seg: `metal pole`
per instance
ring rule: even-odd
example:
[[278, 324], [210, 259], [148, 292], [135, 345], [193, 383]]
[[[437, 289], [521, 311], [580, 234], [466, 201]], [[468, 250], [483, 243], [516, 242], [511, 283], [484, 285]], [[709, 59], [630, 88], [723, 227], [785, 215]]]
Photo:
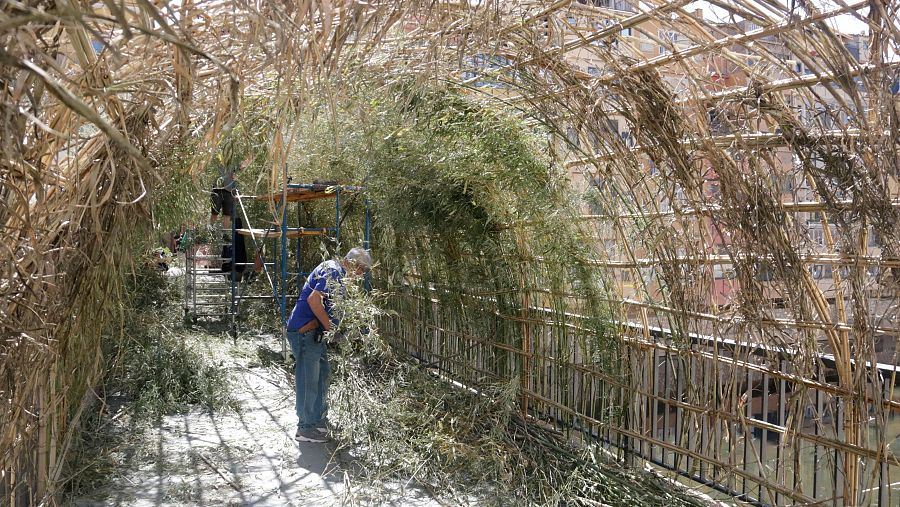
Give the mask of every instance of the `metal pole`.
[[184, 251], [185, 260], [184, 267], [184, 293], [183, 310], [185, 318], [188, 314], [188, 312], [190, 293], [190, 254], [189, 256], [190, 247], [185, 244], [185, 234], [183, 231], [182, 235], [181, 244]]
[[196, 289], [197, 285], [196, 274], [197, 269], [196, 256], [196, 249], [192, 252], [192, 256], [191, 283], [191, 312], [196, 313]]
[[[288, 317], [286, 314], [286, 292], [285, 288], [286, 276], [286, 255], [287, 225], [286, 221], [287, 215], [287, 193], [289, 186], [290, 179], [288, 175], [288, 166], [286, 162], [283, 165], [281, 206], [282, 204], [281, 229], [281, 257], [280, 261], [281, 267], [281, 280], [279, 284], [280, 289], [279, 306], [282, 325], [282, 355], [283, 359], [287, 360], [287, 327]], [[277, 245], [278, 241], [273, 241], [273, 250], [278, 250]]]
[[287, 325], [286, 304], [286, 294], [287, 272], [287, 203], [285, 199], [282, 210], [281, 225], [280, 272], [280, 281], [279, 285], [280, 295], [280, 302], [282, 321], [283, 326]]
[[237, 302], [236, 262], [237, 260], [236, 252], [237, 248], [236, 241], [236, 221], [234, 205], [234, 201], [237, 197], [235, 194], [235, 185], [233, 181], [229, 190], [232, 194], [231, 227], [231, 268], [230, 273], [231, 289], [229, 315], [230, 313], [230, 325], [233, 342], [236, 344], [237, 340], [237, 326], [236, 322]]
[[[365, 202], [365, 210], [364, 233], [363, 247], [368, 251], [370, 248], [370, 216], [369, 201], [366, 197]], [[366, 292], [370, 292], [370, 273], [366, 272], [364, 279], [364, 287]]]
[[335, 231], [336, 249], [335, 253], [338, 254], [340, 253], [340, 203], [341, 187], [337, 185], [336, 192], [336, 220]]
[[[296, 259], [297, 283], [296, 281], [297, 289], [297, 293], [301, 294], [304, 281], [302, 274], [302, 266], [301, 262], [302, 248], [302, 234], [299, 234], [296, 240], [297, 241], [296, 250]], [[302, 228], [301, 213], [302, 207], [302, 203], [298, 201], [297, 206], [297, 223], [298, 229]]]

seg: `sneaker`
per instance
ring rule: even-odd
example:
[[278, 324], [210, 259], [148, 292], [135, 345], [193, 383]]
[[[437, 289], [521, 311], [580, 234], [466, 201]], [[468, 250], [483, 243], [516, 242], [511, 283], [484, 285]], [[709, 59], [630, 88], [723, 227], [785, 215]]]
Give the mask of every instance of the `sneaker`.
[[327, 436], [315, 429], [309, 429], [303, 430], [298, 428], [297, 432], [295, 434], [295, 439], [299, 442], [325, 443], [329, 440]]

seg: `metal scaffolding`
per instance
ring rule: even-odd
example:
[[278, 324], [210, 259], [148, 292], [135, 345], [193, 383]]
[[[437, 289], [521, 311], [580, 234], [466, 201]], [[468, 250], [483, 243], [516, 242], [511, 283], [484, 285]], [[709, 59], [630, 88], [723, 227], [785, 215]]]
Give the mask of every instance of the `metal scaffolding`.
[[[340, 245], [342, 222], [345, 217], [342, 213], [342, 196], [349, 194], [362, 195], [362, 187], [324, 184], [287, 184], [281, 192], [255, 196], [243, 196], [236, 187], [232, 190], [235, 204], [230, 229], [220, 230], [231, 235], [231, 255], [227, 257], [216, 255], [197, 255], [196, 245], [189, 245], [185, 251], [185, 315], [190, 318], [207, 317], [227, 318], [232, 336], [237, 337], [238, 320], [244, 300], [272, 300], [277, 308], [282, 330], [282, 352], [286, 353], [286, 327], [289, 316], [288, 300], [297, 298], [310, 271], [304, 271], [302, 265], [303, 239], [313, 237], [331, 237], [336, 245]], [[330, 227], [301, 227], [300, 204], [323, 199], [335, 199], [335, 224]], [[279, 220], [265, 228], [254, 228], [244, 204], [245, 198], [274, 203], [276, 210], [283, 199]], [[261, 269], [271, 289], [271, 295], [246, 295], [246, 287], [239, 286], [238, 273], [249, 269]], [[238, 262], [236, 243], [239, 237], [250, 238], [258, 259]], [[363, 247], [369, 249], [370, 219], [368, 201], [365, 200]], [[230, 270], [217, 270], [201, 264], [226, 261], [230, 263]], [[290, 216], [288, 203], [296, 202], [296, 227], [289, 227]], [[272, 248], [268, 260], [264, 252], [269, 240]], [[294, 267], [289, 267], [291, 252], [294, 251]], [[238, 226], [239, 219], [245, 226]], [[368, 274], [365, 281], [368, 289]]]

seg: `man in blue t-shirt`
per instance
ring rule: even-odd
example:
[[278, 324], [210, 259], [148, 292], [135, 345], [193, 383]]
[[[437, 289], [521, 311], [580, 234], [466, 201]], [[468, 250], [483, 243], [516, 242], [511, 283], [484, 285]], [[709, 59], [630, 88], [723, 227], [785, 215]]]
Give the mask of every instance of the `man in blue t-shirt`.
[[372, 258], [364, 248], [352, 248], [341, 261], [327, 260], [319, 264], [310, 274], [303, 287], [287, 324], [287, 338], [295, 359], [296, 412], [299, 420], [295, 439], [304, 442], [327, 442], [325, 415], [327, 411], [326, 396], [330, 369], [327, 358], [327, 347], [321, 336], [339, 323], [333, 313], [333, 299], [337, 291], [343, 291], [343, 280], [349, 274], [360, 276], [369, 271], [372, 265]]

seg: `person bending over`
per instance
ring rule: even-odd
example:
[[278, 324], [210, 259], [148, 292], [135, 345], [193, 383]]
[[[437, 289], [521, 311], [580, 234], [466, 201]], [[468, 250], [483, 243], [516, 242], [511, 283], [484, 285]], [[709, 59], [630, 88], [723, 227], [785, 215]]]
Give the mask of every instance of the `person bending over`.
[[327, 409], [326, 399], [330, 369], [327, 357], [327, 349], [323, 334], [339, 324], [333, 313], [333, 297], [342, 291], [345, 278], [349, 275], [360, 276], [368, 272], [372, 265], [372, 258], [365, 249], [356, 247], [350, 250], [341, 261], [327, 260], [319, 264], [309, 275], [303, 287], [287, 324], [287, 338], [295, 359], [295, 388], [298, 425], [295, 439], [302, 442], [328, 442], [326, 421]]

